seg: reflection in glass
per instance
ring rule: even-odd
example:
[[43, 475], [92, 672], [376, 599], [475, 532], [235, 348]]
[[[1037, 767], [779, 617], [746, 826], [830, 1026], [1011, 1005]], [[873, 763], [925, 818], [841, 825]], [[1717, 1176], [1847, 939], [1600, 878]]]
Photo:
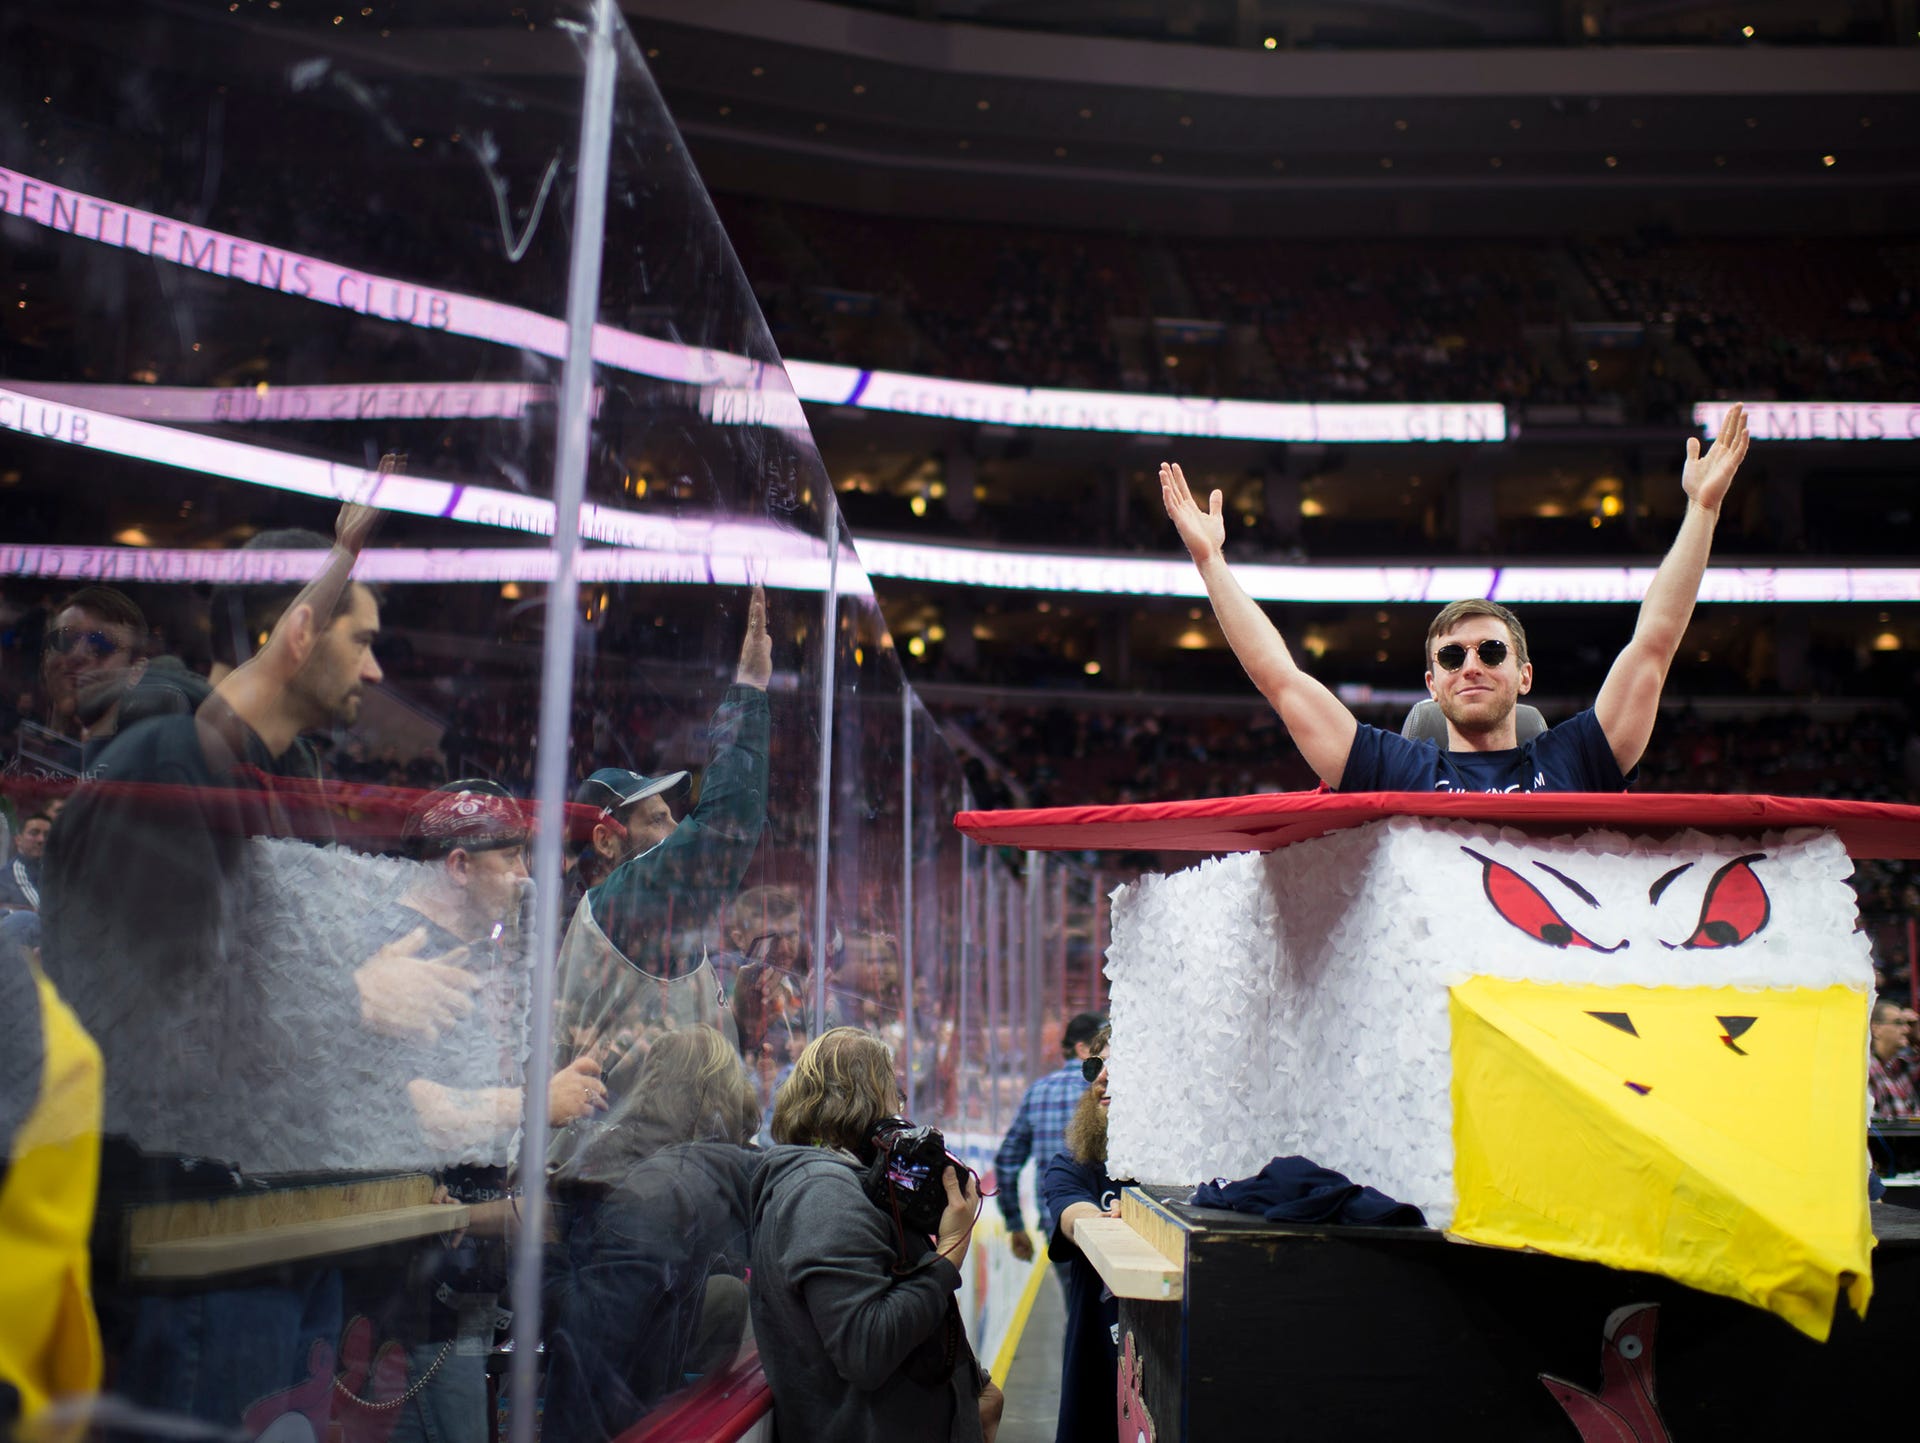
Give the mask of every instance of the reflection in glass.
[[[0, 1357], [25, 1411], [104, 1386], [116, 1431], [143, 1437], [192, 1423], [254, 1436], [483, 1441], [545, 1406], [546, 1437], [608, 1437], [751, 1371], [749, 1188], [776, 1100], [807, 1045], [838, 1025], [876, 1039], [917, 1117], [961, 1138], [990, 1130], [1011, 1055], [1009, 995], [978, 973], [985, 875], [950, 828], [961, 772], [910, 691], [762, 319], [636, 46], [620, 31], [591, 394], [577, 603], [553, 588], [556, 462], [582, 99], [584, 10], [427, 20], [295, 5], [183, 11], [82, 0], [0, 15], [0, 559], [0, 950], [9, 1164], [0, 1203], [24, 1349]], [[543, 663], [552, 655], [569, 730], [561, 795], [534, 796]], [[516, 1318], [508, 1278], [536, 1261], [545, 1327]], [[561, 804], [563, 867], [535, 866], [543, 804]], [[537, 1391], [505, 1381], [514, 1330], [540, 1370]], [[542, 898], [561, 904], [565, 936], [543, 951], [533, 922]], [[20, 1207], [69, 1221], [25, 1248]], [[547, 1234], [527, 1236], [525, 1202], [553, 1202]], [[529, 1122], [553, 1129], [549, 1153], [527, 1159]]]

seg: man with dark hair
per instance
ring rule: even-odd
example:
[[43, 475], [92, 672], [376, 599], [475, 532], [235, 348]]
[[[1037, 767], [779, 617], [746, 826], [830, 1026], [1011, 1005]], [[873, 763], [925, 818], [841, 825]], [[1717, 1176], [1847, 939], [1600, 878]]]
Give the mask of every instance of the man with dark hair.
[[44, 851], [52, 823], [45, 811], [30, 815], [22, 824], [14, 840], [15, 856], [0, 869], [0, 913], [16, 910], [38, 911], [40, 904], [39, 888]]
[[1106, 1065], [1111, 1031], [1103, 1027], [1094, 1038], [1084, 1067], [1091, 1077], [1068, 1122], [1065, 1150], [1055, 1155], [1043, 1171], [1040, 1189], [1044, 1206], [1054, 1219], [1048, 1255], [1066, 1271], [1067, 1319], [1056, 1443], [1113, 1443], [1117, 1438], [1118, 1301], [1075, 1241], [1076, 1228], [1089, 1218], [1118, 1215], [1119, 1184], [1109, 1176], [1106, 1164], [1110, 1097]]
[[[600, 768], [579, 785], [574, 802], [595, 808], [585, 880], [591, 885], [575, 909], [559, 957], [556, 1066], [586, 1054], [600, 1063], [616, 1105], [654, 1032], [687, 1025], [711, 1025], [738, 1046], [732, 1010], [709, 957], [687, 965], [684, 943], [698, 936], [736, 893], [759, 841], [767, 806], [770, 718], [766, 692], [772, 669], [764, 592], [756, 585], [734, 680], [713, 716], [709, 731], [710, 751], [697, 804], [677, 821], [667, 798], [686, 773], [649, 777], [619, 768]], [[582, 1128], [556, 1134], [551, 1161], [561, 1162], [583, 1141]]]
[[[364, 686], [380, 681], [377, 600], [349, 576], [377, 513], [346, 505], [322, 571], [287, 606], [258, 655], [226, 676], [196, 714], [155, 718], [120, 735], [101, 759], [99, 779], [77, 790], [49, 839], [43, 909], [46, 970], [99, 1043], [106, 1063], [105, 1129], [115, 1158], [104, 1210], [200, 1190], [236, 1172], [262, 1175], [350, 1165], [386, 1078], [354, 1071], [355, 1049], [341, 1044], [360, 1030], [431, 1042], [473, 1010], [471, 975], [400, 943], [348, 958], [350, 897], [276, 893], [262, 871], [271, 863], [330, 865], [333, 830], [323, 787], [302, 732], [354, 720]], [[271, 1281], [139, 1295], [117, 1350], [116, 1390], [141, 1405], [235, 1428], [251, 1403], [305, 1379], [312, 1345], [339, 1338], [340, 1274], [318, 1264], [286, 1268]], [[291, 939], [273, 923], [317, 899], [342, 923]]]
[[1910, 1120], [1920, 1115], [1920, 1090], [1916, 1089], [1915, 1071], [1914, 1030], [1920, 1016], [1893, 998], [1881, 996], [1874, 1001], [1870, 1022], [1869, 1086], [1872, 1116], [1877, 1119]]
[[1690, 439], [1681, 481], [1688, 503], [1679, 533], [1644, 595], [1632, 639], [1617, 657], [1592, 708], [1522, 744], [1516, 734], [1515, 707], [1534, 682], [1524, 634], [1510, 611], [1489, 601], [1456, 602], [1437, 617], [1428, 633], [1426, 685], [1447, 720], [1445, 749], [1360, 724], [1334, 692], [1299, 667], [1273, 624], [1233, 576], [1223, 556], [1225, 529], [1220, 491], [1201, 510], [1177, 464], [1161, 467], [1162, 498], [1207, 587], [1217, 620], [1241, 665], [1277, 712], [1300, 753], [1327, 786], [1343, 791], [1617, 791], [1627, 785], [1649, 742], [1665, 680], [1694, 608], [1723, 501], [1749, 445], [1744, 410], [1738, 403], [1729, 410], [1717, 441], [1703, 457], [1697, 439]]
[[[1041, 1174], [1064, 1147], [1067, 1125], [1088, 1086], [1082, 1068], [1106, 1022], [1098, 1013], [1084, 1012], [1070, 1019], [1062, 1034], [1063, 1065], [1032, 1083], [1022, 1098], [1013, 1121], [994, 1159], [998, 1201], [1006, 1224], [1010, 1248], [1023, 1263], [1034, 1258], [1033, 1242], [1025, 1227], [1019, 1187], [1020, 1172], [1030, 1157]], [[1040, 1232], [1043, 1238], [1050, 1235], [1053, 1221], [1043, 1196], [1039, 1199]]]
[[[218, 586], [209, 594], [209, 640], [212, 663], [209, 679], [216, 685], [238, 666], [252, 657], [263, 645], [285, 609], [301, 591], [304, 583], [296, 578]], [[257, 532], [240, 548], [245, 553], [329, 550], [333, 543], [318, 532], [304, 528], [283, 528]], [[337, 607], [348, 605], [352, 597], [344, 591], [335, 603]]]
[[96, 586], [77, 590], [60, 603], [45, 634], [41, 659], [42, 678], [47, 697], [49, 725], [56, 731], [96, 740], [113, 734], [117, 707], [145, 670], [149, 631], [146, 616], [130, 597], [112, 588]]

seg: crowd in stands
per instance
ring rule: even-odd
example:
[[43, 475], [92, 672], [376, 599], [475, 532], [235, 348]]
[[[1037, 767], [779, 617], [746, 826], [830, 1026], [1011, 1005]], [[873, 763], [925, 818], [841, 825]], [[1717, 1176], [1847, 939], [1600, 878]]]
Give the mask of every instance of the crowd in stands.
[[1767, 239], [1701, 240], [1656, 233], [1572, 242], [1170, 240], [914, 221], [722, 196], [722, 215], [785, 355], [973, 380], [1317, 401], [1499, 400], [1511, 405], [1608, 406], [1613, 417], [1669, 421], [1703, 397], [1887, 399], [1909, 392], [1919, 378], [1920, 244], [1908, 239], [1829, 241]]

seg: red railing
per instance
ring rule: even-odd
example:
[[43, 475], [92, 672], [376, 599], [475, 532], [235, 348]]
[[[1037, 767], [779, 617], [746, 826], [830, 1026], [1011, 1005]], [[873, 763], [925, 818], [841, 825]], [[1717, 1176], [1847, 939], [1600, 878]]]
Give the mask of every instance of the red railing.
[[724, 1371], [711, 1374], [616, 1438], [613, 1443], [735, 1443], [772, 1410], [771, 1392], [755, 1350]]

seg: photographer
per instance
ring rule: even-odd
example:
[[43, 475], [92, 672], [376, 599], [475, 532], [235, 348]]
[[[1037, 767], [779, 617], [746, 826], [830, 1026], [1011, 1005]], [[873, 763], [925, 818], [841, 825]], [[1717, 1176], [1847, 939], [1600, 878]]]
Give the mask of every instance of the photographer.
[[991, 1443], [1003, 1400], [970, 1352], [955, 1299], [979, 1204], [977, 1185], [970, 1178], [964, 1190], [951, 1167], [940, 1176], [948, 1200], [932, 1241], [884, 1213], [863, 1188], [876, 1126], [899, 1106], [892, 1059], [883, 1043], [853, 1028], [835, 1028], [808, 1045], [776, 1099], [771, 1131], [776, 1142], [754, 1178], [750, 1307], [764, 1368], [773, 1392], [776, 1434], [783, 1438], [882, 1443]]

